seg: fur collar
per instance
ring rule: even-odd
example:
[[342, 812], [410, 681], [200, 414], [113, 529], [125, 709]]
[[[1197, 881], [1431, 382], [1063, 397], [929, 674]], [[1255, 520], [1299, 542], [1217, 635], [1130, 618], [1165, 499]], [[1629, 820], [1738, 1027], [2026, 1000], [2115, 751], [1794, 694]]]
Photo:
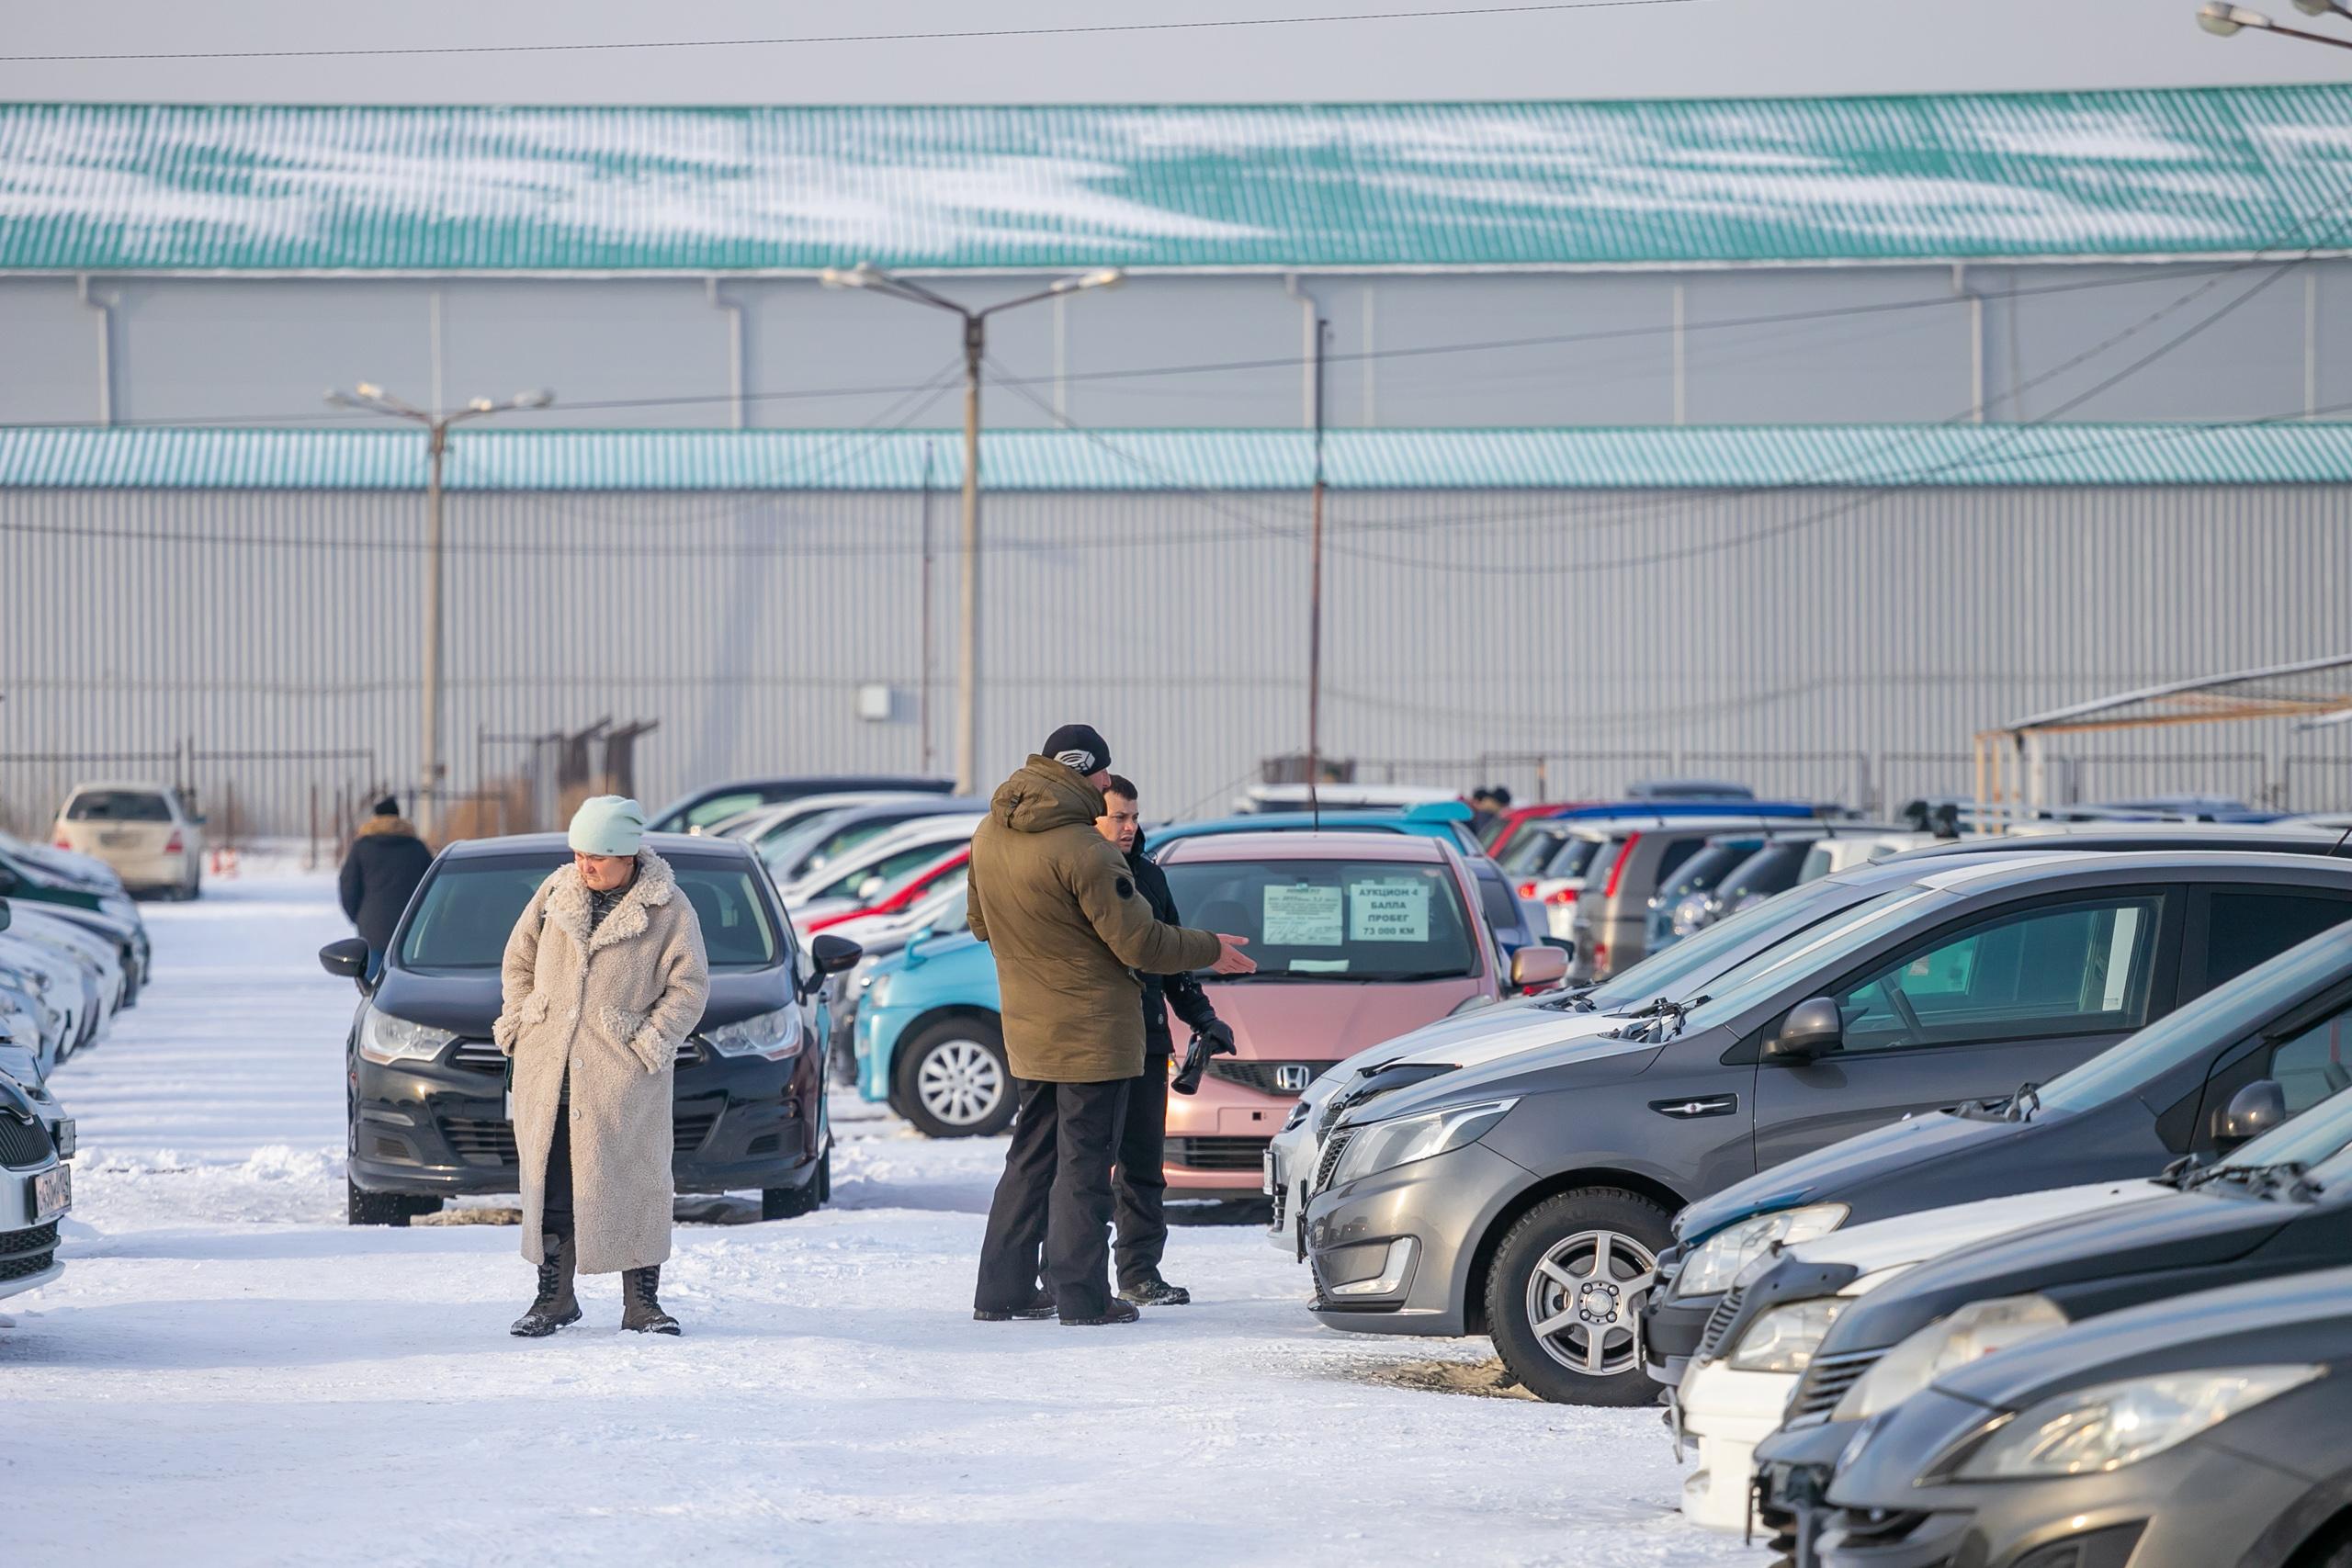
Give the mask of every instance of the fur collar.
[[650, 923], [649, 910], [668, 904], [677, 887], [669, 863], [650, 851], [639, 850], [636, 878], [620, 902], [590, 934], [590, 894], [575, 864], [566, 864], [548, 879], [548, 892], [542, 910], [547, 921], [563, 931], [584, 953], [591, 954], [644, 934]]
[[356, 831], [356, 837], [392, 836], [418, 837], [416, 829], [408, 819], [399, 817], [373, 816], [362, 821]]

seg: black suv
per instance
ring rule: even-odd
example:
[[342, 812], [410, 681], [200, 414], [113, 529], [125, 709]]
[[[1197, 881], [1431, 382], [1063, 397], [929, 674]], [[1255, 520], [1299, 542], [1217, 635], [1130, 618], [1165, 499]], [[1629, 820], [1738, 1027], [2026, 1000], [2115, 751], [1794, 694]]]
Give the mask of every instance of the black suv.
[[2352, 912], [2352, 864], [2317, 855], [2077, 852], [1917, 864], [1917, 877], [1808, 928], [1707, 983], [1707, 995], [1668, 995], [1609, 1032], [1447, 1072], [1349, 1108], [1326, 1135], [1306, 1207], [1320, 1322], [1351, 1331], [1447, 1336], [1489, 1332], [1509, 1370], [1533, 1393], [1566, 1403], [1648, 1404], [1657, 1393], [1641, 1367], [1640, 1314], [1677, 1209], [1768, 1168], [1906, 1115], [2006, 1094], [2077, 1066], [2315, 928], [2275, 916], [2282, 906], [2324, 926]]
[[[517, 1151], [504, 1105], [506, 1062], [491, 1039], [501, 1004], [500, 962], [511, 930], [540, 884], [570, 857], [562, 836], [550, 834], [459, 842], [440, 852], [411, 900], [375, 981], [365, 979], [366, 944], [348, 939], [321, 950], [328, 972], [357, 979], [364, 996], [347, 1040], [349, 1223], [405, 1225], [412, 1215], [436, 1212], [448, 1195], [517, 1191]], [[830, 1195], [830, 1135], [823, 1094], [824, 978], [855, 964], [856, 945], [820, 935], [804, 955], [762, 863], [746, 845], [724, 838], [648, 835], [647, 847], [666, 859], [698, 918], [711, 973], [706, 1013], [678, 1055], [673, 1090], [674, 1184], [681, 1192], [760, 1190], [765, 1218], [810, 1213]]]

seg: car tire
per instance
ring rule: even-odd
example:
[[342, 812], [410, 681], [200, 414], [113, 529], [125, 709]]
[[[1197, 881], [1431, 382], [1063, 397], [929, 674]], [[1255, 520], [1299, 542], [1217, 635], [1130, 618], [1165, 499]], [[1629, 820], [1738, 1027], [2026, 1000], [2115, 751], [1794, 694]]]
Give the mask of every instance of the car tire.
[[830, 1168], [831, 1153], [829, 1149], [820, 1159], [818, 1169], [805, 1184], [793, 1188], [763, 1189], [762, 1194], [762, 1220], [768, 1221], [799, 1218], [816, 1212], [830, 1196]]
[[[1659, 1392], [1642, 1368], [1637, 1325], [1643, 1294], [1656, 1269], [1656, 1255], [1670, 1243], [1670, 1211], [1645, 1197], [1621, 1189], [1588, 1187], [1545, 1199], [1515, 1223], [1497, 1250], [1485, 1284], [1487, 1329], [1507, 1369], [1527, 1390], [1552, 1403], [1621, 1407], [1654, 1404]], [[1608, 1279], [1597, 1292], [1585, 1283], [1604, 1271]]]
[[906, 1119], [925, 1135], [936, 1138], [994, 1135], [1010, 1127], [1018, 1100], [999, 1024], [995, 1020], [956, 1015], [924, 1026], [899, 1046], [894, 1066], [895, 1097]]
[[407, 1227], [414, 1210], [413, 1201], [404, 1195], [369, 1192], [356, 1187], [347, 1179], [347, 1221], [350, 1225], [380, 1225]]

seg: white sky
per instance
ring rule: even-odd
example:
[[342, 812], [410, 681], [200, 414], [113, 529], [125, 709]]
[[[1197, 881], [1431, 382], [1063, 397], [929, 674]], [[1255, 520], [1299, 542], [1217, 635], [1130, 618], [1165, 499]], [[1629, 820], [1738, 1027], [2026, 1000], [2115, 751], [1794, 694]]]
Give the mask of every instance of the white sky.
[[[0, 99], [351, 103], [842, 103], [1261, 101], [1708, 96], [2050, 89], [2347, 80], [2352, 53], [2252, 32], [2217, 40], [2195, 28], [2191, 0], [1702, 0], [1627, 9], [1101, 36], [378, 59], [0, 63]], [[1479, 0], [1163, 0], [1112, 6], [1068, 0], [863, 0], [853, 6], [758, 0], [409, 0], [370, 7], [298, 0], [97, 0], [86, 5], [12, 5], [0, 52], [303, 49], [700, 39], [1268, 17], [1483, 2]], [[2280, 20], [2324, 29], [2289, 7], [2273, 0]]]

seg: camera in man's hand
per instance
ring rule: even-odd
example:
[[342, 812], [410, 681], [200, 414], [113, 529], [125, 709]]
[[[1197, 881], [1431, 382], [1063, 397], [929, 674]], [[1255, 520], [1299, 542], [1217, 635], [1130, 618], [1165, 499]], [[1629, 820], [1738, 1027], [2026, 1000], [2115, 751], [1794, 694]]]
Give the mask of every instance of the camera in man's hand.
[[1230, 1028], [1220, 1020], [1214, 1021], [1194, 1031], [1188, 1043], [1181, 1065], [1170, 1082], [1170, 1089], [1176, 1093], [1190, 1095], [1197, 1091], [1212, 1056], [1236, 1054], [1237, 1046]]

